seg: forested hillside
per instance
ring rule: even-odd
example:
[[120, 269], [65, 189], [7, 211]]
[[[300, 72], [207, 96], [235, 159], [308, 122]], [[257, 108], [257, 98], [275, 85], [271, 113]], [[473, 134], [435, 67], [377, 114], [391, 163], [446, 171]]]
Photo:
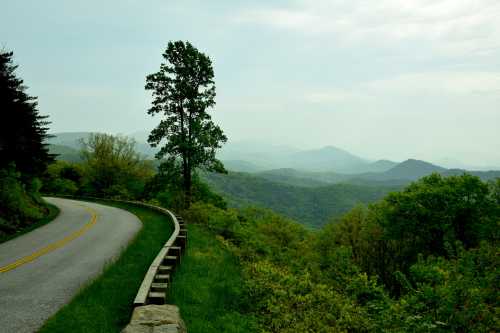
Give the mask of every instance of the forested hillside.
[[321, 227], [332, 217], [339, 216], [360, 203], [371, 203], [381, 198], [388, 193], [399, 188], [386, 186], [367, 186], [347, 184], [339, 184], [316, 187], [306, 187], [294, 186], [272, 181], [249, 174], [230, 172], [228, 175], [222, 174], [204, 173], [203, 177], [213, 190], [223, 196], [232, 207], [241, 207], [251, 205], [266, 207], [298, 221], [312, 227]]
[[[370, 207], [359, 206], [315, 233], [292, 221], [268, 210], [256, 209], [221, 209], [199, 202], [184, 213], [197, 233], [206, 230], [220, 241], [220, 247], [213, 245], [205, 249], [212, 256], [221, 246], [238, 258], [244, 286], [234, 285], [231, 290], [223, 291], [218, 303], [228, 305], [223, 313], [215, 312], [217, 319], [207, 319], [206, 328], [213, 322], [220, 330], [209, 328], [209, 332], [338, 332], [495, 332], [499, 326], [498, 281], [500, 264], [498, 254], [500, 207], [500, 180], [486, 184], [476, 177], [468, 175], [445, 178], [434, 174], [410, 185], [401, 192], [392, 193]], [[193, 283], [187, 295], [177, 292], [177, 299], [187, 306], [202, 296], [195, 296], [198, 291], [207, 291]], [[234, 270], [237, 266], [231, 259], [211, 261], [211, 271]], [[220, 319], [225, 316], [232, 318], [231, 326]], [[204, 281], [218, 282], [203, 274]], [[190, 314], [189, 321], [200, 323]], [[257, 328], [253, 326], [253, 320], [257, 321]], [[232, 273], [238, 279], [240, 274]]]

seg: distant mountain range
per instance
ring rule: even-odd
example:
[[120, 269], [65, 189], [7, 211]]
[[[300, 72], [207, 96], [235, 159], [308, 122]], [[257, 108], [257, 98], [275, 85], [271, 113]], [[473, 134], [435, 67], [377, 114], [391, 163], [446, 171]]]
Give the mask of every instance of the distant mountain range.
[[[409, 159], [400, 163], [388, 160], [370, 161], [338, 148], [331, 146], [310, 150], [299, 150], [292, 147], [271, 145], [264, 142], [236, 142], [225, 145], [218, 156], [224, 163], [227, 169], [232, 171], [252, 173], [268, 180], [298, 186], [311, 187], [341, 183], [348, 183], [361, 185], [390, 186], [399, 186], [435, 172], [445, 175], [455, 175], [467, 172], [463, 169], [449, 169], [423, 161], [414, 159]], [[77, 161], [80, 147], [80, 140], [88, 138], [90, 132], [68, 132], [56, 133], [48, 141], [51, 146], [51, 151], [60, 154], [60, 158], [72, 161]], [[147, 136], [147, 132], [137, 132], [129, 135], [137, 140], [136, 150], [149, 158], [153, 158], [157, 149], [153, 148], [144, 141]], [[500, 177], [500, 171], [466, 171], [487, 180]]]
[[500, 171], [471, 171], [460, 169], [448, 169], [423, 161], [412, 159], [394, 165], [394, 166], [388, 170], [381, 172], [374, 172], [355, 174], [346, 174], [331, 172], [320, 172], [300, 171], [288, 168], [270, 170], [254, 173], [257, 175], [271, 181], [285, 183], [291, 185], [312, 187], [331, 184], [345, 183], [362, 185], [383, 186], [399, 186], [408, 184], [410, 182], [433, 173], [439, 173], [444, 176], [459, 175], [466, 172], [479, 177], [484, 180], [491, 180], [500, 177]]
[[[374, 162], [362, 158], [344, 150], [333, 146], [327, 146], [319, 149], [305, 150], [298, 150], [290, 147], [245, 143], [238, 142], [236, 143], [229, 143], [222, 150], [218, 156], [223, 162], [230, 161], [231, 169], [235, 171], [249, 171], [247, 163], [253, 164], [253, 171], [259, 171], [272, 169], [287, 168], [317, 172], [332, 171], [343, 173], [348, 173], [379, 172], [386, 171], [398, 163], [384, 160]], [[239, 168], [240, 165], [244, 167]]]

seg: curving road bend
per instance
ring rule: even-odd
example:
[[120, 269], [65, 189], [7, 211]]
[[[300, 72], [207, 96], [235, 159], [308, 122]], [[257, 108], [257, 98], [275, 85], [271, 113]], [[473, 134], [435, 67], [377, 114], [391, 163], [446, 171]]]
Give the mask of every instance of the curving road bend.
[[0, 332], [8, 333], [13, 332], [19, 333], [34, 332], [42, 326], [45, 320], [70, 301], [83, 285], [100, 273], [105, 265], [115, 259], [141, 228], [141, 223], [135, 215], [120, 209], [93, 203], [57, 198], [46, 198], [47, 201], [57, 206], [61, 212], [55, 220], [35, 230], [0, 245]]

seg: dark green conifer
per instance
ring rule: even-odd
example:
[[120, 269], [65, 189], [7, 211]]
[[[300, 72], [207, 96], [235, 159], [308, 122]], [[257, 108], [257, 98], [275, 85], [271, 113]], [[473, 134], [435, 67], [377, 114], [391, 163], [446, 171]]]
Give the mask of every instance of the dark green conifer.
[[37, 98], [30, 96], [26, 93], [27, 87], [23, 84], [23, 80], [16, 76], [17, 65], [13, 64], [13, 52], [0, 51], [0, 110], [1, 114], [0, 129], [0, 169], [4, 169], [13, 164], [22, 175], [24, 180], [28, 180], [41, 174], [45, 171], [47, 166], [53, 159], [44, 140], [48, 137], [47, 130], [48, 121], [46, 121], [47, 116], [40, 115], [37, 106]]

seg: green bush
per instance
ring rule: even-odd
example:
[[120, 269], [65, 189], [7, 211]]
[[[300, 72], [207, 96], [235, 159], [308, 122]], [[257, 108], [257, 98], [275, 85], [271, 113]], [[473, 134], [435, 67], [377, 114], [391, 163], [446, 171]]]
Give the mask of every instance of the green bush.
[[38, 192], [40, 185], [40, 181], [36, 179], [31, 180], [29, 186], [24, 185], [21, 180], [21, 175], [12, 167], [6, 169], [0, 170], [0, 236], [14, 233], [40, 219], [47, 213], [47, 209], [44, 204]]
[[83, 168], [78, 164], [62, 161], [57, 161], [49, 165], [43, 179], [43, 185], [41, 189], [44, 192], [50, 194], [56, 194], [73, 195], [78, 193], [82, 187], [83, 179]]
[[394, 330], [400, 332], [408, 331], [417, 332], [489, 332], [500, 326], [499, 316], [500, 308], [498, 301], [500, 297], [498, 285], [500, 274], [500, 259], [498, 255], [498, 247], [487, 243], [483, 242], [479, 248], [467, 250], [459, 248], [458, 253], [449, 259], [431, 256], [425, 259], [422, 257], [411, 267], [407, 278], [411, 286], [404, 295], [381, 317], [385, 320], [380, 324], [387, 329]]

